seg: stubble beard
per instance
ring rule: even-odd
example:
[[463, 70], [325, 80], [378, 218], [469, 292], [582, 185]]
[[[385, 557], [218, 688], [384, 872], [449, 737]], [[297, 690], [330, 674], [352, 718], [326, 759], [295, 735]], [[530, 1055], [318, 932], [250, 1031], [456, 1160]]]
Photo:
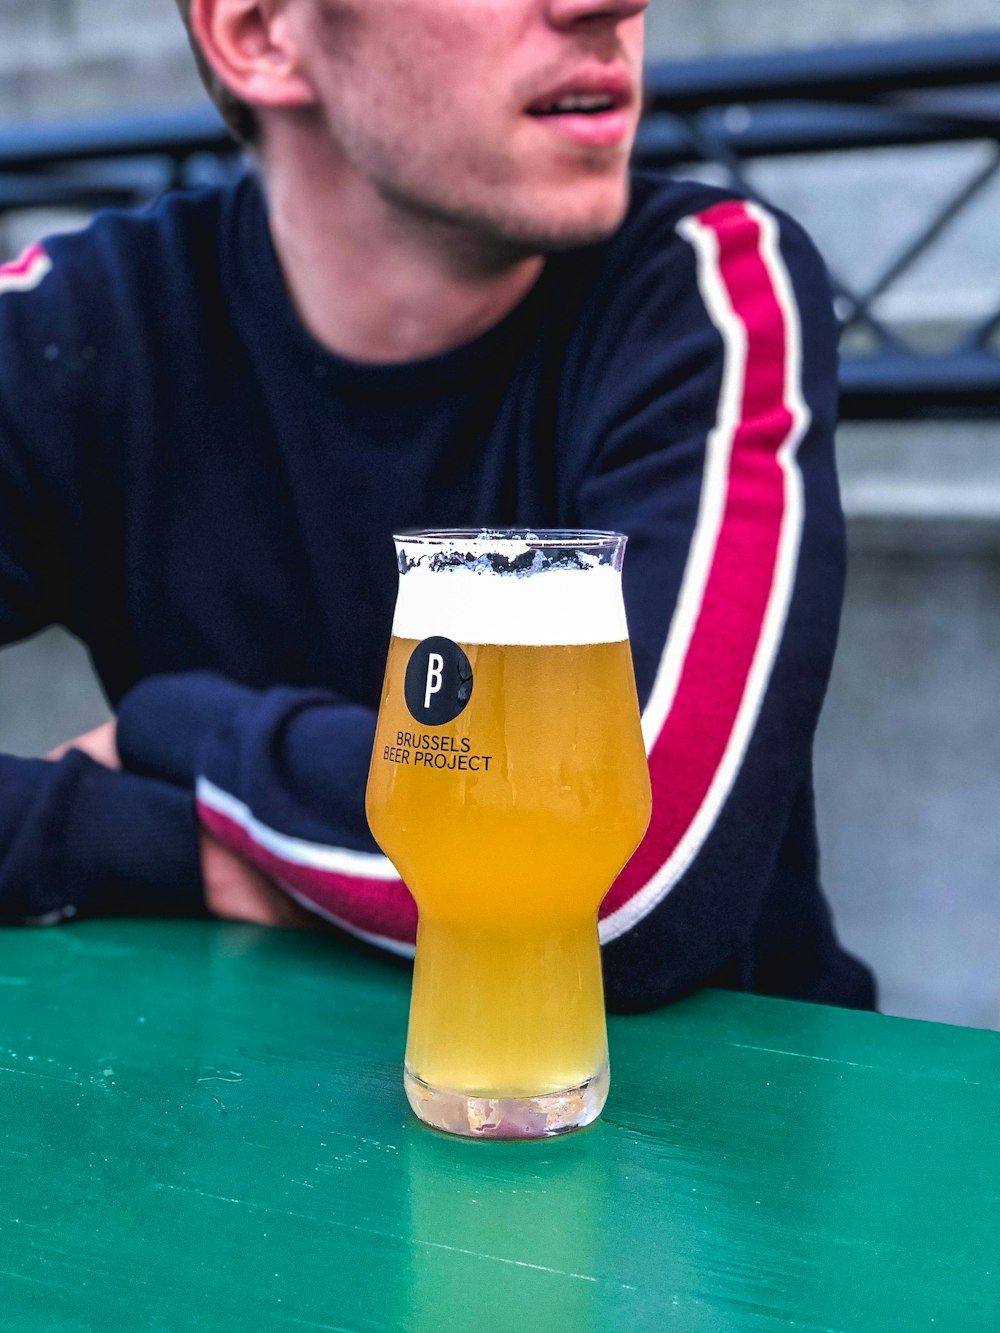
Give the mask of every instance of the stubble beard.
[[558, 205], [551, 210], [557, 215], [543, 218], [536, 215], [538, 210], [506, 208], [492, 202], [476, 202], [432, 195], [396, 180], [378, 184], [380, 195], [402, 225], [422, 230], [453, 248], [456, 257], [466, 256], [478, 268], [503, 268], [528, 258], [551, 255], [605, 242], [618, 230], [627, 212], [630, 190], [628, 174], [623, 172], [619, 199], [614, 208], [602, 208], [600, 217], [558, 217]]
[[[574, 187], [563, 184], [560, 191], [552, 191], [551, 202], [512, 204], [506, 202], [528, 192], [518, 183], [505, 162], [456, 166], [454, 160], [436, 161], [437, 153], [414, 159], [410, 136], [381, 135], [352, 118], [327, 120], [326, 129], [343, 163], [379, 197], [399, 235], [439, 248], [443, 243], [459, 262], [464, 258], [478, 270], [501, 269], [528, 258], [553, 254], [603, 242], [617, 231], [627, 212], [631, 182], [626, 158], [616, 166], [611, 199], [598, 200], [589, 212], [573, 218], [558, 200]], [[604, 176], [609, 170], [605, 159], [599, 157], [581, 163], [581, 188], [588, 190], [588, 176]], [[429, 189], [426, 182], [443, 182]], [[472, 186], [462, 189], [463, 178]]]

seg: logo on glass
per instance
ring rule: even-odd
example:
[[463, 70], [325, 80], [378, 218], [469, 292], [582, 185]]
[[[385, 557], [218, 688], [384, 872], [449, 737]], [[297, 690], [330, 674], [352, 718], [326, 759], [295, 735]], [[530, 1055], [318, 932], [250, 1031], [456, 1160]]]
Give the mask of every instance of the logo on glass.
[[427, 726], [441, 726], [456, 719], [468, 705], [473, 690], [473, 672], [468, 658], [460, 646], [445, 637], [435, 636], [422, 641], [413, 651], [408, 662], [405, 679], [405, 700], [410, 713], [417, 722]]

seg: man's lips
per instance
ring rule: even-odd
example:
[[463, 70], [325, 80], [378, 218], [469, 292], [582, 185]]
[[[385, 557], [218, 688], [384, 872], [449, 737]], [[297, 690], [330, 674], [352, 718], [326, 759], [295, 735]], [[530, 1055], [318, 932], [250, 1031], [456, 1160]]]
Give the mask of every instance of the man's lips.
[[610, 109], [606, 111], [585, 113], [534, 114], [532, 118], [542, 127], [584, 146], [597, 147], [615, 147], [625, 142], [632, 131], [632, 118], [629, 111]]
[[545, 114], [565, 99], [604, 99], [612, 103], [616, 109], [621, 109], [634, 103], [636, 91], [632, 74], [624, 64], [619, 62], [613, 65], [592, 64], [578, 69], [540, 90], [525, 107], [529, 114]]
[[588, 146], [617, 146], [626, 140], [632, 128], [632, 109], [635, 99], [635, 90], [631, 74], [624, 68], [607, 69], [602, 67], [578, 71], [533, 99], [526, 109], [527, 114], [540, 124], [575, 142]]

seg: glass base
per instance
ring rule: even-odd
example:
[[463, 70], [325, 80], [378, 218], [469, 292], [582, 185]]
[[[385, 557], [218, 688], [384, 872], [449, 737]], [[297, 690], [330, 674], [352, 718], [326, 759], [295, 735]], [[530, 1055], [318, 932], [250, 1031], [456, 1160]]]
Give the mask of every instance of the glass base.
[[563, 1134], [589, 1125], [600, 1115], [608, 1094], [610, 1079], [609, 1067], [606, 1061], [601, 1070], [581, 1085], [557, 1092], [530, 1097], [495, 1098], [470, 1096], [456, 1091], [433, 1087], [412, 1073], [408, 1067], [404, 1069], [404, 1086], [409, 1103], [415, 1114], [427, 1124], [446, 1133], [475, 1138], [513, 1139], [535, 1139]]

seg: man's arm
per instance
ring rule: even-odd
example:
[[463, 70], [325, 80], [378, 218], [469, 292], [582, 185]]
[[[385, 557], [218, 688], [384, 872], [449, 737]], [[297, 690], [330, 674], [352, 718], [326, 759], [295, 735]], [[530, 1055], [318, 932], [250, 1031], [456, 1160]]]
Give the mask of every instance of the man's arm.
[[370, 835], [364, 809], [365, 790], [375, 726], [375, 713], [326, 692], [278, 687], [260, 692], [207, 672], [147, 678], [121, 700], [117, 737], [123, 764], [132, 771], [195, 789], [201, 827], [313, 912], [397, 954], [413, 954], [417, 912], [412, 897]]
[[[198, 845], [205, 904], [210, 913], [220, 918], [263, 925], [314, 929], [317, 918], [300, 907], [283, 891], [247, 860], [233, 852], [204, 829], [198, 829]], [[106, 768], [118, 771], [121, 767], [117, 746], [117, 721], [113, 718], [90, 731], [57, 747], [44, 757], [50, 762], [60, 762], [76, 750]]]
[[[201, 896], [192, 795], [161, 782], [115, 772], [75, 751], [55, 763], [0, 756], [0, 921], [55, 919], [81, 911], [120, 908], [132, 900], [198, 905]], [[62, 574], [57, 522], [41, 466], [44, 451], [73, 449], [76, 414], [73, 403], [53, 389], [53, 361], [41, 354], [52, 341], [46, 326], [47, 303], [38, 315], [34, 307], [53, 268], [43, 249], [34, 247], [16, 264], [0, 267], [0, 645], [17, 641], [61, 619]]]
[[[676, 352], [664, 357], [667, 378], [655, 393], [656, 360], [617, 368], [622, 416], [609, 426], [594, 468], [580, 490], [580, 518], [594, 527], [620, 527], [631, 535], [624, 579], [653, 791], [653, 815], [647, 837], [601, 907], [601, 928], [609, 996], [618, 1007], [645, 1007], [703, 981], [749, 955], [766, 896], [776, 881], [791, 821], [811, 822], [811, 747], [835, 648], [843, 590], [844, 537], [833, 451], [837, 388], [836, 331], [824, 266], [800, 228], [742, 201], [724, 201], [682, 221], [677, 229], [675, 272], [686, 275], [671, 294], [670, 324]], [[794, 903], [787, 901], [787, 941], [795, 950]]]

